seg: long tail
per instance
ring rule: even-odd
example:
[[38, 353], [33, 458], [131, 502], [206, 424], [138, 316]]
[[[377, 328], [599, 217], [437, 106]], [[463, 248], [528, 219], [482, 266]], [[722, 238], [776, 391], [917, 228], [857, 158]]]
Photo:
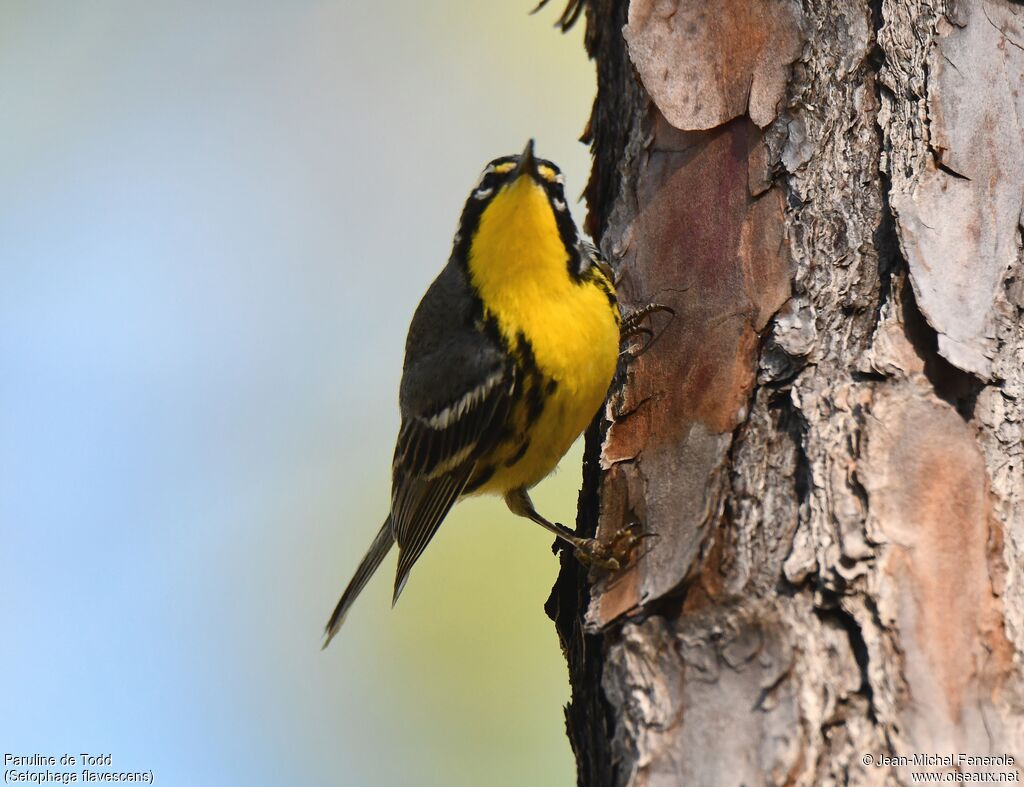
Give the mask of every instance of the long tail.
[[322, 647], [326, 648], [340, 627], [349, 609], [357, 597], [389, 551], [394, 542], [390, 516], [384, 523], [342, 595], [325, 628], [325, 640]]

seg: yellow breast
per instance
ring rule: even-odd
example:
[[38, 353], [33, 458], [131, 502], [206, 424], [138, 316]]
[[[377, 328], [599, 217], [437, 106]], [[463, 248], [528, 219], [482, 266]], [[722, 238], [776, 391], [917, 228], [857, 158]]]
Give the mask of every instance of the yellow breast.
[[[493, 473], [477, 492], [503, 492], [520, 487], [531, 487], [548, 474], [595, 415], [604, 399], [616, 367], [619, 348], [618, 310], [608, 296], [611, 286], [599, 273], [604, 290], [596, 278], [575, 279], [568, 273], [570, 256], [560, 235], [553, 210], [543, 189], [528, 178], [521, 178], [495, 197], [483, 213], [469, 252], [470, 279], [514, 355], [525, 349], [527, 357], [516, 357], [525, 378], [512, 416], [510, 436], [493, 456], [485, 459], [493, 466]], [[531, 363], [536, 374], [529, 375]]]

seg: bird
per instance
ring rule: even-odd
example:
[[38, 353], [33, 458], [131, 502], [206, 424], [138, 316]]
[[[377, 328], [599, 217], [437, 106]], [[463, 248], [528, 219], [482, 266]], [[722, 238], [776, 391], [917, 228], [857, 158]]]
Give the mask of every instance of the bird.
[[325, 628], [323, 648], [334, 638], [354, 601], [396, 542], [399, 550], [392, 605], [396, 604], [414, 565], [455, 503], [465, 495], [499, 494], [513, 513], [530, 519], [570, 545], [582, 563], [615, 571], [638, 540], [632, 529], [605, 545], [539, 515], [528, 491], [548, 475], [601, 408], [617, 368], [622, 337], [646, 330], [638, 322], [658, 305], [642, 309], [622, 321], [612, 271], [595, 246], [580, 235], [565, 201], [563, 172], [551, 161], [535, 157], [532, 138], [520, 154], [499, 157], [487, 164], [464, 205], [448, 262], [427, 290], [413, 316], [407, 338], [399, 398], [401, 421], [393, 458], [390, 511], [337, 604]]

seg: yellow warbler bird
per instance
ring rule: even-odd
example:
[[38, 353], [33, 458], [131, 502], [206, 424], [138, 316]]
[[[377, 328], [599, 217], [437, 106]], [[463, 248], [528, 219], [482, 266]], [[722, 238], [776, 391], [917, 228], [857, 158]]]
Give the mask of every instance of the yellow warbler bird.
[[411, 569], [455, 502], [462, 496], [486, 493], [502, 495], [512, 512], [527, 517], [571, 544], [581, 560], [609, 569], [619, 566], [612, 549], [543, 518], [534, 508], [527, 491], [548, 475], [601, 407], [616, 368], [620, 344], [620, 316], [610, 270], [592, 245], [581, 239], [564, 199], [562, 172], [551, 162], [534, 157], [532, 139], [521, 154], [499, 158], [488, 164], [465, 204], [449, 261], [422, 298], [410, 326], [399, 398], [402, 422], [394, 455], [390, 512], [334, 610], [326, 628], [324, 648], [337, 631], [352, 603], [395, 542], [400, 547], [393, 600], [402, 592]]

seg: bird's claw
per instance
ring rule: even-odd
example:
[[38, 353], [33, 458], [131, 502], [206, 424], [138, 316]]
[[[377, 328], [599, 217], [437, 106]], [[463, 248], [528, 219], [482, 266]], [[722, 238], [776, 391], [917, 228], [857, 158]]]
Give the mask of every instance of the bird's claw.
[[577, 546], [574, 553], [579, 562], [588, 567], [592, 567], [611, 572], [619, 571], [620, 562], [610, 554], [610, 549], [595, 538], [582, 540]]
[[633, 521], [614, 535], [609, 543], [604, 543], [595, 538], [582, 540], [576, 547], [575, 556], [580, 562], [589, 567], [593, 567], [610, 572], [615, 572], [627, 565], [634, 550], [644, 539], [655, 537], [655, 533], [640, 533], [641, 524]]
[[[675, 316], [675, 310], [663, 304], [651, 303], [626, 316], [622, 321], [620, 328], [620, 334], [622, 341], [628, 343], [624, 353], [633, 358], [637, 358], [648, 350], [661, 335], [667, 325], [656, 334], [642, 324], [644, 320], [654, 313], [668, 313], [670, 322]], [[631, 344], [628, 340], [636, 336], [644, 336], [643, 340], [639, 345]]]

